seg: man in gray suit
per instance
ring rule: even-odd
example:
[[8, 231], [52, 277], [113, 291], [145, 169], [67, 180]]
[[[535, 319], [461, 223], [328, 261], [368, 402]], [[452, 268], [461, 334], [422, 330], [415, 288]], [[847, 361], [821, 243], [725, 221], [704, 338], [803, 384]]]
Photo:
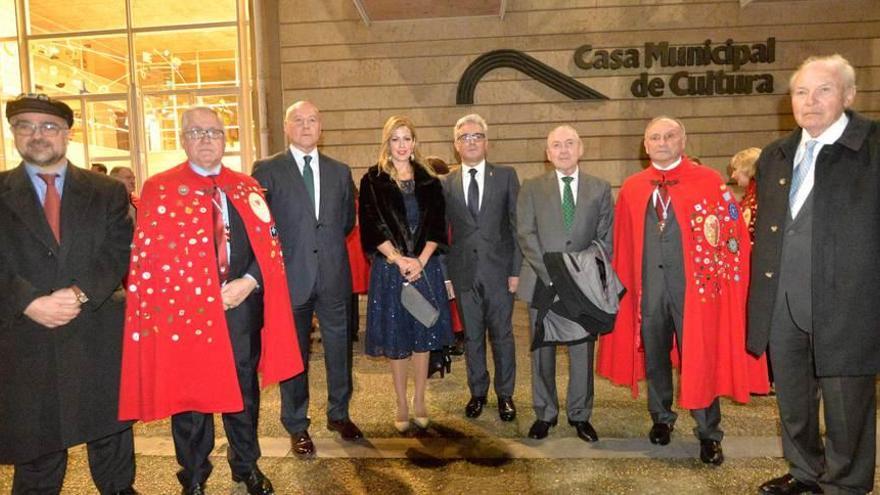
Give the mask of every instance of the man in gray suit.
[[[876, 453], [876, 376], [880, 368], [880, 307], [875, 300], [880, 288], [878, 252], [880, 245], [880, 123], [849, 109], [856, 96], [854, 68], [840, 55], [807, 59], [790, 79], [791, 107], [799, 128], [764, 148], [758, 162], [758, 215], [749, 299], [748, 348], [758, 354], [769, 347], [780, 413], [783, 452], [790, 469], [786, 474], [763, 483], [758, 492], [768, 494], [819, 493], [865, 493], [873, 491]], [[825, 443], [820, 434], [820, 397], [824, 411]]]
[[489, 385], [489, 375], [486, 362], [486, 333], [488, 328], [495, 368], [494, 386], [498, 401], [499, 416], [504, 421], [512, 421], [517, 414], [512, 397], [515, 381], [515, 351], [512, 327], [513, 295], [516, 291], [522, 256], [516, 242], [516, 201], [520, 185], [514, 168], [487, 163], [486, 156], [488, 147], [487, 124], [481, 116], [472, 114], [461, 118], [454, 127], [455, 145], [462, 162], [461, 168], [446, 176], [443, 182], [447, 218], [451, 228], [451, 244], [446, 260], [450, 277], [457, 292], [465, 329], [468, 382], [471, 398], [465, 409], [466, 417], [479, 418], [485, 404]]
[[[611, 231], [613, 216], [612, 196], [609, 183], [579, 170], [579, 160], [583, 154], [583, 143], [574, 128], [566, 125], [555, 128], [548, 136], [546, 155], [556, 170], [524, 182], [517, 203], [517, 234], [524, 258], [517, 295], [531, 304], [537, 279], [549, 287], [551, 280], [542, 257], [546, 252], [569, 252], [585, 250], [595, 240], [603, 241], [610, 253], [612, 238]], [[588, 341], [568, 346], [569, 364], [569, 377], [567, 403], [567, 418], [581, 439], [590, 443], [598, 440], [598, 435], [590, 423], [593, 401], [593, 364], [594, 342]], [[556, 387], [556, 347], [550, 346], [532, 350], [532, 384], [533, 406], [537, 417], [528, 434], [530, 438], [543, 439], [557, 422], [559, 408]], [[529, 308], [531, 334], [535, 331], [537, 310]]]
[[316, 151], [321, 132], [321, 116], [316, 106], [306, 101], [299, 101], [287, 108], [284, 129], [290, 144], [289, 149], [254, 164], [253, 175], [266, 190], [267, 200], [275, 218], [282, 245], [298, 338], [306, 371], [281, 384], [282, 408], [282, 423], [291, 435], [293, 452], [302, 458], [315, 455], [315, 448], [308, 432], [310, 421], [308, 414], [309, 391], [308, 382], [308, 363], [312, 317], [317, 314], [320, 326], [328, 384], [328, 429], [339, 432], [344, 440], [358, 440], [364, 435], [349, 417], [349, 404], [352, 391], [352, 349], [347, 329], [351, 282], [350, 268], [346, 247], [346, 236], [353, 229], [355, 218], [354, 187], [349, 166]]

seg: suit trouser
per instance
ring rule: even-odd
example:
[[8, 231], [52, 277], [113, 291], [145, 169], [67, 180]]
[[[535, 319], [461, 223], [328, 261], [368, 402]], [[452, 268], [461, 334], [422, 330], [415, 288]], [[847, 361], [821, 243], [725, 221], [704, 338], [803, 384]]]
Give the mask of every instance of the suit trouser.
[[[569, 378], [566, 405], [568, 421], [589, 421], [593, 407], [594, 391], [593, 360], [595, 342], [588, 341], [583, 343], [567, 346], [569, 358]], [[557, 420], [559, 409], [556, 381], [556, 346], [545, 346], [531, 352], [532, 400], [537, 419], [552, 423]], [[529, 307], [530, 341], [534, 338], [535, 325], [537, 311]]]
[[305, 371], [295, 377], [285, 381], [280, 384], [282, 404], [281, 419], [287, 431], [292, 434], [308, 429], [310, 422], [308, 415], [309, 395], [308, 368], [309, 370], [310, 336], [313, 315], [317, 314], [320, 326], [328, 388], [328, 400], [327, 415], [329, 419], [337, 421], [349, 419], [349, 404], [352, 392], [352, 345], [348, 327], [350, 304], [350, 293], [337, 295], [331, 294], [324, 294], [318, 291], [306, 302], [293, 308], [298, 339]]
[[[816, 377], [812, 344], [812, 335], [801, 330], [792, 322], [786, 303], [779, 303], [774, 313], [769, 342], [770, 357], [773, 362], [777, 399], [782, 427], [782, 442], [784, 455], [790, 466], [790, 473], [800, 481], [821, 483], [825, 493], [867, 493], [873, 489], [875, 468], [876, 408], [875, 376]], [[820, 436], [819, 413], [820, 397], [823, 403], [826, 434], [824, 448]]]
[[[122, 431], [87, 443], [87, 452], [92, 479], [101, 494], [111, 494], [125, 489], [133, 485], [135, 476], [135, 465], [132, 429], [128, 427]], [[29, 462], [15, 464], [12, 491], [12, 495], [56, 495], [60, 492], [65, 476], [68, 456], [67, 449], [47, 454]]]
[[[672, 409], [674, 391], [670, 353], [672, 349], [674, 334], [678, 345], [679, 356], [681, 355], [682, 327], [682, 312], [672, 302], [665, 289], [652, 294], [646, 291], [643, 295], [643, 309], [641, 333], [645, 357], [646, 376], [648, 388], [647, 401], [648, 409], [653, 422], [674, 425], [677, 415]], [[721, 415], [719, 398], [715, 398], [708, 408], [689, 410], [697, 425], [693, 432], [699, 439], [722, 441], [723, 433], [720, 427]]]
[[[233, 475], [240, 478], [246, 477], [255, 467], [261, 453], [258, 441], [258, 418], [260, 399], [257, 372], [261, 346], [260, 331], [262, 324], [254, 324], [260, 321], [260, 304], [246, 303], [227, 311], [226, 316], [244, 408], [241, 412], [222, 414], [223, 425], [228, 441], [227, 458]], [[184, 412], [172, 416], [171, 426], [177, 460], [181, 468], [177, 475], [182, 486], [191, 487], [207, 480], [213, 468], [209, 456], [214, 447], [214, 415], [197, 412]]]
[[466, 341], [465, 354], [466, 358], [468, 386], [472, 397], [486, 397], [489, 386], [489, 376], [486, 360], [486, 338], [487, 328], [495, 367], [494, 380], [494, 387], [497, 397], [512, 397], [515, 385], [515, 347], [512, 324], [513, 296], [505, 287], [498, 289], [487, 288], [480, 281], [475, 281], [473, 288], [460, 294], [459, 303], [463, 319]]

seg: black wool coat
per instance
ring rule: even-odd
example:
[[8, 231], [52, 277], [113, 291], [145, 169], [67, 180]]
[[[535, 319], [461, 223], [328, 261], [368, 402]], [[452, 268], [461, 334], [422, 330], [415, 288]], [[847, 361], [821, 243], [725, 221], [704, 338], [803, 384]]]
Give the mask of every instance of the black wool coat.
[[[117, 422], [124, 311], [124, 293], [118, 290], [128, 266], [132, 229], [127, 193], [121, 183], [105, 176], [68, 165], [61, 200], [61, 245], [56, 242], [25, 168], [21, 166], [0, 174], [0, 346], [0, 464], [28, 462], [42, 455], [103, 437], [130, 427], [129, 423]], [[51, 329], [41, 326], [22, 313], [35, 298], [76, 284], [90, 298], [76, 318], [66, 325]]]
[[[880, 370], [880, 306], [876, 299], [880, 291], [880, 156], [880, 122], [870, 120], [855, 112], [847, 111], [850, 120], [844, 132], [835, 144], [823, 146], [816, 160], [813, 193], [814, 209], [812, 247], [812, 266], [801, 268], [811, 271], [815, 367], [818, 376], [845, 376], [877, 374]], [[774, 305], [777, 294], [780, 262], [794, 158], [801, 136], [801, 129], [797, 129], [789, 135], [769, 145], [763, 150], [757, 165], [757, 197], [759, 208], [752, 260], [749, 305], [748, 349], [757, 355], [767, 348]]]
[[408, 227], [403, 195], [396, 182], [386, 173], [380, 171], [377, 165], [371, 166], [361, 179], [359, 195], [359, 220], [361, 241], [365, 253], [372, 255], [377, 252], [377, 246], [387, 240], [391, 241], [397, 250], [406, 256], [418, 256], [429, 240], [438, 243], [438, 252], [445, 252], [447, 245], [447, 231], [445, 215], [445, 205], [441, 183], [437, 178], [430, 175], [418, 164], [414, 164], [415, 195], [418, 203], [420, 218], [418, 228], [412, 233]]

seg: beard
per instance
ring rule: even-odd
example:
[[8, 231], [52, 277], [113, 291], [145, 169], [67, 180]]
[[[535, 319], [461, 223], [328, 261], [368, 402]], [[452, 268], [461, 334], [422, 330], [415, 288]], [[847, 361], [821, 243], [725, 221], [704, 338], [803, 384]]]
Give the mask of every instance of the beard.
[[53, 148], [52, 144], [47, 141], [41, 139], [28, 142], [24, 150], [18, 150], [24, 161], [39, 167], [47, 167], [55, 164], [64, 158], [65, 154], [63, 150], [57, 150]]

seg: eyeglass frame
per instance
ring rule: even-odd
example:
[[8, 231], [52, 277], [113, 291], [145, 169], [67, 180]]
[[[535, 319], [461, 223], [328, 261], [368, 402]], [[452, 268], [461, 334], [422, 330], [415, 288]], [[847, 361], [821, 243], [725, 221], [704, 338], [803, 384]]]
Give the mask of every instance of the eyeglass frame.
[[[40, 134], [49, 137], [56, 137], [66, 131], [70, 131], [70, 128], [64, 125], [51, 122], [34, 123], [26, 120], [17, 120], [10, 124], [9, 128], [13, 135], [27, 137], [34, 136], [39, 128]], [[25, 128], [29, 129], [29, 132], [22, 132]]]
[[225, 130], [221, 129], [213, 128], [204, 129], [200, 128], [191, 128], [181, 132], [181, 135], [186, 139], [193, 142], [203, 140], [201, 139], [207, 138], [212, 141], [219, 140], [225, 137]]
[[456, 137], [456, 141], [467, 143], [468, 142], [483, 142], [486, 138], [486, 134], [481, 132], [476, 133], [467, 133], [461, 134]]

